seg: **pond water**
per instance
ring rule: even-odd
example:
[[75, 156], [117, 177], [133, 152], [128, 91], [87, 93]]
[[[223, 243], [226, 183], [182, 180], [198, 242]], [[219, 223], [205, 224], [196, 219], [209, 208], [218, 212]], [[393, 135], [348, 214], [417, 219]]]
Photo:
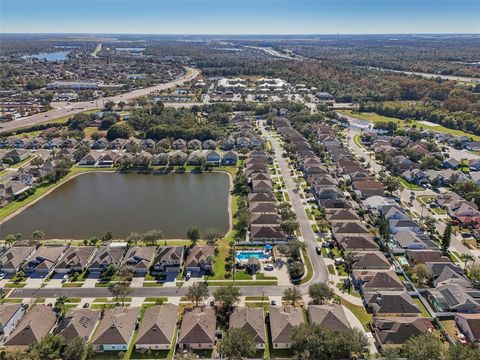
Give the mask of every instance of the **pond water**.
[[34, 59], [43, 60], [51, 62], [56, 61], [63, 61], [67, 59], [68, 51], [58, 51], [56, 52], [41, 53], [30, 55], [25, 55], [21, 57], [24, 59]]
[[224, 173], [164, 175], [123, 174], [100, 172], [84, 174], [70, 180], [43, 198], [0, 226], [0, 238], [12, 234], [23, 233], [29, 239], [32, 232], [38, 229], [44, 231], [46, 238], [70, 239], [84, 239], [93, 236], [101, 237], [108, 231], [112, 231], [115, 238], [126, 238], [132, 231], [143, 232], [154, 229], [162, 230], [166, 238], [186, 238], [187, 229], [192, 226], [198, 226], [201, 230], [216, 229], [226, 233], [229, 226], [228, 201], [230, 183], [228, 175]]

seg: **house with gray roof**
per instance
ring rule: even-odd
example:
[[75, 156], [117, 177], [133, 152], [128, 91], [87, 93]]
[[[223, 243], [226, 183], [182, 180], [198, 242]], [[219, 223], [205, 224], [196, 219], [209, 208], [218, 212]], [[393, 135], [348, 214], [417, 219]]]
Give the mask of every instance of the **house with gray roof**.
[[88, 266], [89, 272], [94, 273], [100, 273], [106, 270], [109, 265], [111, 264], [115, 265], [119, 264], [125, 252], [126, 248], [125, 246], [114, 246], [112, 243], [107, 245], [102, 245], [94, 255]]
[[424, 334], [430, 330], [433, 330], [433, 325], [429, 319], [416, 317], [375, 317], [373, 320], [373, 332], [376, 343], [379, 348], [386, 345], [390, 346], [401, 345], [410, 338]]
[[302, 309], [289, 305], [283, 306], [269, 306], [269, 316], [271, 336], [273, 347], [275, 349], [291, 349], [291, 338], [295, 327], [304, 323], [304, 319]]
[[146, 274], [151, 264], [156, 250], [156, 246], [131, 246], [128, 250], [122, 262], [122, 266], [128, 266], [132, 268], [135, 274]]
[[186, 271], [190, 271], [192, 274], [192, 276], [201, 276], [212, 271], [215, 253], [215, 247], [212, 245], [194, 245], [189, 251], [185, 264]]
[[354, 285], [358, 287], [364, 292], [384, 290], [387, 291], [401, 291], [405, 289], [400, 279], [393, 270], [387, 270], [389, 271], [381, 270], [353, 270], [352, 275], [352, 281]]
[[178, 274], [180, 270], [183, 263], [185, 246], [162, 246], [158, 248], [156, 253], [152, 264], [154, 271], [163, 273]]
[[77, 272], [82, 272], [86, 268], [89, 261], [92, 256], [96, 250], [96, 247], [92, 246], [70, 246], [55, 267], [55, 272], [62, 274]]
[[59, 259], [67, 247], [65, 246], [41, 246], [33, 253], [26, 263], [24, 267], [25, 273], [29, 274], [46, 275], [52, 270]]
[[480, 313], [480, 290], [468, 287], [465, 287], [459, 284], [453, 283], [446, 283], [434, 289], [426, 289], [426, 296], [431, 305], [439, 312], [450, 312], [473, 313]]
[[104, 315], [97, 327], [91, 341], [93, 349], [100, 352], [107, 351], [126, 351], [132, 338], [140, 311], [140, 308], [136, 307], [115, 307], [115, 308], [105, 311]]
[[198, 307], [186, 312], [183, 317], [178, 338], [178, 344], [180, 349], [187, 349], [191, 350], [202, 349], [213, 349], [215, 342], [216, 320], [216, 315], [214, 309], [210, 307]]
[[390, 263], [383, 253], [379, 251], [360, 251], [354, 253], [353, 264], [352, 269], [390, 269], [391, 265]]
[[405, 291], [375, 291], [371, 292], [363, 292], [365, 306], [370, 311], [377, 316], [417, 316], [422, 313], [409, 294]]
[[308, 305], [308, 317], [310, 322], [315, 324], [320, 325], [331, 331], [339, 332], [340, 331], [346, 331], [352, 328], [347, 318], [344, 310], [342, 305], [336, 304], [329, 304], [327, 305]]
[[262, 308], [244, 307], [236, 307], [230, 315], [229, 324], [230, 329], [234, 328], [241, 329], [249, 333], [253, 338], [255, 342], [258, 349], [265, 349], [266, 340], [266, 333], [264, 317], [264, 313]]
[[178, 308], [178, 306], [171, 304], [165, 304], [147, 308], [139, 327], [135, 343], [135, 349], [168, 350], [171, 348], [176, 328]]
[[480, 313], [472, 314], [468, 314], [456, 313], [455, 316], [455, 323], [467, 340], [475, 346], [478, 346], [480, 342]]

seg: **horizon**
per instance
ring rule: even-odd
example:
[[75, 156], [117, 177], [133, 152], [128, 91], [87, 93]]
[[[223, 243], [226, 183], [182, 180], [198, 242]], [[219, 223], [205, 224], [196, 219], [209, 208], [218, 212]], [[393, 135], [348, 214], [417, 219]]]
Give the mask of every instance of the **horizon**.
[[336, 0], [200, 0], [117, 0], [72, 0], [68, 1], [52, 0], [0, 0], [0, 34], [115, 34], [136, 35], [140, 34], [165, 35], [342, 35], [461, 34], [480, 34], [480, 26], [476, 14], [480, 13], [480, 2], [468, 0], [455, 1], [451, 0]]

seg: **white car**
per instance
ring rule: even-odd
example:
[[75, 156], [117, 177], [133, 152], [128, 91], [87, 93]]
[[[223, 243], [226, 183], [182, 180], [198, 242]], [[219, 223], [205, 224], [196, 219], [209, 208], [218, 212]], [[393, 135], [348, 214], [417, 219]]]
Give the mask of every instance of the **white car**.
[[6, 275], [5, 273], [0, 273], [0, 280], [4, 279]]
[[191, 271], [187, 271], [186, 276], [187, 281], [189, 278], [190, 280], [191, 275]]
[[62, 283], [68, 282], [67, 281], [69, 276], [68, 275], [64, 275], [62, 279]]

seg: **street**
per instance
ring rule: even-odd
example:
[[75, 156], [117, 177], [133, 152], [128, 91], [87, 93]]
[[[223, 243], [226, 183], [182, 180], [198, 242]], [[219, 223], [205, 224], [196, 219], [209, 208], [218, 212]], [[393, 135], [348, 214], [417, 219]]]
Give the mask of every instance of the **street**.
[[[96, 109], [98, 108], [97, 101], [86, 101], [82, 102], [72, 102], [67, 105], [67, 103], [57, 103], [58, 107], [46, 112], [39, 113], [34, 115], [7, 122], [1, 124], [0, 133], [9, 131], [51, 121], [58, 118], [69, 116], [86, 111]], [[138, 97], [145, 96], [153, 92], [165, 90], [185, 83], [195, 78], [200, 74], [199, 70], [192, 68], [186, 68], [186, 74], [180, 78], [176, 80], [146, 88], [134, 90], [130, 92], [111, 97], [99, 99], [104, 103], [108, 101], [118, 102], [123, 101], [127, 101]], [[54, 108], [56, 103], [51, 103]]]

